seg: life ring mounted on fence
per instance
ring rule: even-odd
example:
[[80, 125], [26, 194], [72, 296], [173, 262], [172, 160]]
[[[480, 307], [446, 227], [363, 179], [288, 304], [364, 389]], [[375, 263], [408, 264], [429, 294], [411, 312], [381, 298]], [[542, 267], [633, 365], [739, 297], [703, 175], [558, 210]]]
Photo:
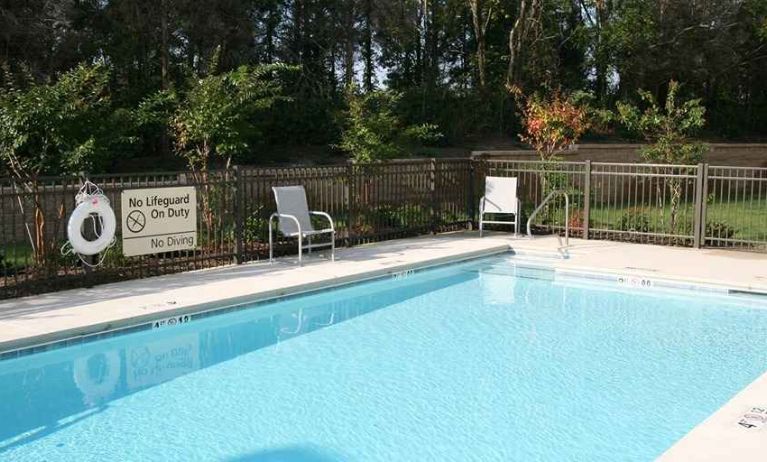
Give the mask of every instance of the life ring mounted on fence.
[[[116, 230], [116, 218], [107, 197], [103, 195], [91, 195], [77, 206], [70, 217], [67, 228], [67, 235], [72, 248], [76, 253], [89, 256], [100, 253], [108, 248], [112, 244]], [[87, 240], [82, 234], [82, 229], [85, 224], [86, 220], [96, 220], [97, 218], [101, 224], [101, 229], [100, 233], [96, 239], [91, 241]]]
[[[62, 248], [62, 254], [75, 253], [85, 265], [96, 266], [103, 262], [104, 254], [98, 263], [94, 264], [81, 257], [84, 256], [92, 256], [106, 251], [114, 244], [116, 231], [116, 217], [109, 200], [99, 187], [87, 180], [75, 197], [77, 205], [70, 217], [67, 226], [67, 233], [68, 243], [71, 249]], [[96, 238], [92, 240], [87, 239], [83, 234], [83, 230], [89, 220], [91, 221]]]

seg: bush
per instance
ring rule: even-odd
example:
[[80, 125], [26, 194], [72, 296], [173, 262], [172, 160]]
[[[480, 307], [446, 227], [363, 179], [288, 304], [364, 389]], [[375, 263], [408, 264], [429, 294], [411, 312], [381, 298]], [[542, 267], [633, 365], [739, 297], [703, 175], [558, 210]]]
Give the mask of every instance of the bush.
[[442, 138], [437, 126], [432, 124], [408, 125], [401, 120], [396, 107], [402, 98], [401, 94], [390, 90], [370, 92], [366, 94], [358, 94], [353, 88], [347, 92], [348, 110], [345, 115], [348, 124], [343, 131], [339, 148], [348, 153], [355, 162], [367, 162], [404, 157], [428, 144], [436, 142]]
[[[706, 237], [714, 239], [730, 239], [734, 237], [737, 232], [735, 228], [724, 222], [715, 221], [706, 223]], [[718, 246], [724, 246], [731, 245], [731, 243], [716, 241], [712, 241], [709, 245]]]
[[268, 218], [264, 218], [264, 206], [259, 206], [245, 219], [243, 230], [243, 240], [246, 242], [257, 242], [259, 241], [264, 242], [268, 241]]
[[568, 224], [570, 229], [579, 229], [583, 228], [584, 224], [584, 213], [582, 209], [575, 209], [570, 212], [569, 218], [569, 222]]
[[431, 220], [430, 213], [430, 209], [417, 204], [405, 204], [399, 206], [383, 205], [360, 212], [356, 217], [355, 223], [352, 227], [354, 232], [358, 234], [371, 234], [386, 230], [404, 230], [410, 228], [429, 225]]
[[620, 218], [618, 225], [618, 228], [623, 231], [636, 232], [640, 232], [645, 233], [649, 231], [650, 227], [650, 221], [648, 215], [643, 209], [637, 208], [631, 208], [624, 213]]

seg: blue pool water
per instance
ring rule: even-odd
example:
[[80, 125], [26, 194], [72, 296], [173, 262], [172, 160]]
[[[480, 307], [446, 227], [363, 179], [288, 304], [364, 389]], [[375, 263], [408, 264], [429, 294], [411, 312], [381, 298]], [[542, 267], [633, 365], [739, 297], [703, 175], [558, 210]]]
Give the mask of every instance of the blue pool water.
[[120, 336], [0, 362], [0, 460], [7, 461], [473, 461], [652, 460], [766, 369], [767, 307], [709, 295], [690, 297], [645, 291], [635, 292], [554, 282], [550, 272], [516, 267], [510, 257], [502, 256], [420, 272], [405, 278], [374, 281], [201, 319], [178, 326]]

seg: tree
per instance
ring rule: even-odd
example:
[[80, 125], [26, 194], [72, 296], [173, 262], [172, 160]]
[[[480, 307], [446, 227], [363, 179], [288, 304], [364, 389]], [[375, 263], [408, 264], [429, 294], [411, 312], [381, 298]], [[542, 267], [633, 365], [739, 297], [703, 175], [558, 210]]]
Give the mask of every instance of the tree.
[[479, 80], [479, 85], [480, 89], [484, 90], [487, 84], [486, 67], [486, 55], [487, 43], [486, 39], [488, 27], [493, 16], [496, 5], [494, 0], [468, 0], [469, 5], [472, 17], [472, 22], [476, 44], [476, 62]]
[[[566, 187], [567, 176], [551, 171], [555, 170], [559, 161], [557, 154], [575, 143], [583, 134], [589, 126], [587, 110], [579, 106], [558, 90], [545, 97], [536, 95], [528, 96], [524, 95], [518, 87], [512, 87], [512, 91], [520, 103], [523, 132], [520, 136], [521, 140], [531, 145], [536, 151], [542, 161], [540, 179], [542, 189], [544, 194]], [[550, 216], [551, 208], [547, 205], [544, 214]]]
[[620, 119], [628, 129], [642, 136], [649, 144], [642, 148], [641, 155], [649, 162], [667, 164], [694, 164], [700, 161], [707, 148], [704, 144], [693, 139], [693, 135], [704, 126], [706, 109], [702, 105], [700, 99], [692, 99], [682, 102], [678, 101], [679, 83], [673, 80], [668, 83], [668, 92], [665, 103], [661, 106], [653, 94], [640, 89], [639, 94], [645, 108], [629, 103], [619, 102], [617, 106]]
[[570, 99], [557, 90], [545, 97], [537, 95], [524, 96], [516, 86], [512, 91], [521, 102], [521, 114], [523, 129], [520, 139], [529, 144], [535, 149], [542, 161], [554, 161], [556, 154], [574, 144], [585, 132], [589, 128], [588, 114], [585, 108], [579, 106]]
[[[43, 264], [56, 243], [49, 238], [50, 234], [46, 232], [46, 223], [39, 183], [40, 175], [57, 175], [94, 169], [108, 158], [109, 136], [120, 137], [120, 130], [110, 133], [115, 112], [110, 112], [108, 91], [109, 69], [101, 62], [94, 65], [80, 65], [51, 82], [35, 83], [29, 76], [22, 85], [10, 84], [0, 90], [0, 159], [13, 177], [32, 199], [34, 230], [27, 230], [37, 264]], [[19, 205], [22, 215], [26, 217], [26, 207], [20, 198]], [[6, 76], [7, 82], [15, 82], [16, 77]], [[57, 223], [64, 219], [61, 207]]]
[[412, 125], [405, 125], [396, 113], [396, 105], [403, 96], [393, 91], [378, 91], [362, 94], [350, 89], [347, 95], [348, 110], [345, 114], [349, 124], [343, 132], [339, 147], [348, 153], [355, 162], [361, 163], [384, 160], [410, 155], [409, 149], [416, 149], [420, 143], [434, 142], [441, 137], [437, 126], [428, 124]]
[[227, 177], [234, 156], [246, 151], [251, 143], [259, 134], [254, 118], [259, 113], [271, 107], [276, 101], [283, 99], [280, 73], [297, 69], [279, 64], [263, 65], [254, 67], [242, 66], [233, 71], [217, 74], [215, 64], [211, 64], [210, 69], [214, 73], [198, 79], [191, 79], [188, 89], [171, 122], [176, 151], [186, 162], [202, 191], [202, 213], [209, 236], [217, 218], [212, 205], [212, 188], [207, 174], [214, 157], [222, 160]]
[[[108, 61], [112, 76], [108, 84], [114, 109], [126, 113], [162, 89], [175, 94], [182, 102], [189, 76], [228, 72], [243, 66], [277, 63], [301, 66], [302, 72], [284, 83], [285, 92], [301, 102], [288, 111], [274, 111], [262, 143], [276, 147], [293, 144], [339, 145], [345, 122], [333, 115], [346, 109], [345, 88], [353, 82], [366, 94], [384, 86], [401, 94], [398, 115], [409, 125], [437, 124], [449, 144], [518, 130], [519, 122], [504, 84], [521, 86], [528, 94], [560, 88], [565, 95], [584, 90], [593, 92], [599, 108], [613, 110], [617, 101], [629, 100], [642, 88], [664, 102], [669, 79], [679, 80], [708, 107], [706, 135], [758, 138], [767, 136], [767, 0], [697, 0], [693, 2], [661, 0], [335, 0], [109, 0], [93, 1], [57, 0], [4, 1], [0, 7], [0, 65], [16, 73], [26, 68], [37, 82], [52, 80], [81, 62]], [[132, 151], [145, 156], [172, 154], [173, 141], [153, 128], [139, 131]], [[217, 73], [206, 69], [218, 52]]]
[[537, 39], [541, 32], [541, 17], [543, 0], [520, 0], [514, 24], [510, 31], [508, 40], [509, 52], [509, 62], [507, 72], [506, 82], [508, 86], [519, 85], [523, 59], [523, 52], [528, 44]]
[[189, 88], [172, 121], [172, 130], [175, 136], [177, 153], [185, 159], [190, 170], [194, 172], [206, 172], [214, 156], [220, 157], [226, 169], [230, 168], [233, 156], [247, 150], [251, 141], [259, 135], [257, 126], [253, 122], [253, 117], [258, 113], [271, 107], [276, 101], [288, 99], [282, 93], [283, 87], [278, 75], [282, 72], [296, 70], [296, 68], [278, 64], [251, 67], [242, 66], [235, 70], [220, 74], [212, 74], [199, 79], [192, 79]]
[[[693, 139], [693, 135], [705, 125], [705, 110], [700, 99], [692, 99], [682, 102], [678, 101], [679, 83], [672, 80], [668, 86], [668, 92], [665, 103], [661, 106], [655, 97], [647, 91], [639, 91], [641, 99], [645, 104], [644, 109], [629, 103], [618, 103], [618, 110], [620, 119], [628, 129], [641, 135], [648, 144], [641, 149], [641, 154], [646, 161], [661, 164], [694, 164], [701, 161], [704, 153], [708, 149], [706, 145]], [[672, 178], [667, 182], [670, 193], [670, 234], [676, 233], [678, 208], [682, 192], [682, 185], [678, 179]], [[658, 194], [659, 207], [662, 207], [663, 194]], [[657, 188], [662, 188], [659, 181]]]

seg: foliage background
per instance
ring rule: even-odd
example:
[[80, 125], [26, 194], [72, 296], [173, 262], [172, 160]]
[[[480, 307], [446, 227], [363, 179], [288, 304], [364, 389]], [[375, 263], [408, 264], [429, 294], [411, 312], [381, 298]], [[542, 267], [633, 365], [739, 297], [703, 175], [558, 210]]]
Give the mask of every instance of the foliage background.
[[[560, 90], [564, 94], [589, 93], [593, 108], [614, 110], [618, 102], [639, 104], [640, 88], [663, 106], [672, 80], [680, 82], [679, 98], [699, 98], [707, 111], [702, 136], [712, 139], [753, 140], [767, 137], [767, 0], [704, 0], [693, 2], [661, 0], [339, 0], [89, 0], [1, 0], [0, 5], [0, 82], [6, 95], [58, 81], [64, 73], [80, 66], [101, 66], [106, 70], [93, 78], [106, 79], [97, 99], [67, 122], [71, 135], [56, 140], [47, 174], [77, 167], [96, 171], [184, 166], [184, 161], [175, 155], [170, 118], [195, 90], [194, 80], [279, 63], [300, 68], [279, 80], [281, 98], [272, 101], [267, 109], [234, 116], [248, 130], [239, 130], [234, 157], [241, 164], [293, 160], [298, 152], [345, 157], [343, 131], [355, 126], [353, 102], [384, 100], [396, 94], [396, 104], [386, 104], [398, 127], [434, 127], [440, 146], [463, 146], [489, 139], [516, 140], [521, 127], [514, 100], [505, 88], [510, 82], [530, 93]], [[635, 134], [615, 127], [586, 134], [586, 138], [631, 137]], [[68, 158], [76, 152], [89, 153], [94, 161], [57, 160], [63, 151]], [[0, 99], [15, 112], [20, 93]], [[416, 154], [422, 147], [396, 142], [397, 149]], [[357, 87], [357, 100], [348, 98], [349, 87]], [[391, 133], [388, 139], [401, 139], [406, 133]]]

